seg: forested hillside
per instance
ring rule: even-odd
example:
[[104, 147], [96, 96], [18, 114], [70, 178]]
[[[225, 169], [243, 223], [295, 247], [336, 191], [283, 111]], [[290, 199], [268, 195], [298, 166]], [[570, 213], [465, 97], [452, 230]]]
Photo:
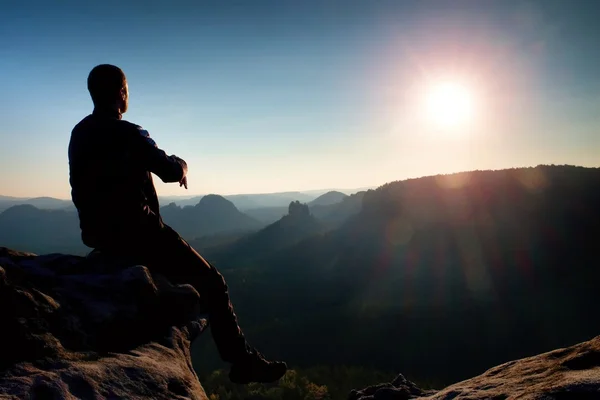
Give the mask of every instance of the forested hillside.
[[592, 316], [600, 299], [597, 243], [600, 238], [600, 169], [564, 166], [541, 166], [534, 168], [470, 172], [444, 176], [434, 176], [390, 183], [364, 195], [362, 211], [336, 230], [313, 235], [252, 265], [239, 265], [234, 241], [229, 256], [219, 259], [231, 288], [232, 296], [248, 335], [270, 354], [282, 357], [299, 366], [326, 364], [354, 364], [387, 370], [410, 371], [417, 380], [450, 382], [473, 375], [501, 362], [588, 339], [600, 330], [600, 322]]

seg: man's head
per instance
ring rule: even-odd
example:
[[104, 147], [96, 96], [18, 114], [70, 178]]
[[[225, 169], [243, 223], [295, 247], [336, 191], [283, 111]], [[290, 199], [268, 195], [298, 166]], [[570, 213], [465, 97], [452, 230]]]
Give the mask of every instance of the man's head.
[[109, 109], [114, 109], [120, 113], [126, 113], [128, 106], [128, 87], [125, 75], [121, 69], [113, 65], [107, 64], [102, 64], [93, 68], [89, 74], [87, 82], [88, 89], [92, 98], [95, 107]]

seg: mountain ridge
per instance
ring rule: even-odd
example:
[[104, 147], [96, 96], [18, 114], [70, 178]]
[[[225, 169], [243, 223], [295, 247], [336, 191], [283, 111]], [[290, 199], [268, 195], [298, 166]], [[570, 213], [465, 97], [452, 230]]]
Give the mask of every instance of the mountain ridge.
[[[600, 331], [600, 322], [588, 318], [600, 296], [594, 283], [600, 279], [600, 270], [596, 269], [596, 240], [600, 235], [600, 169], [568, 166], [539, 166], [528, 168], [441, 175], [393, 183], [365, 193], [360, 211], [334, 230], [307, 238], [240, 271], [223, 259], [229, 270], [224, 272], [244, 314], [254, 318], [249, 332], [261, 332], [260, 337], [268, 347], [270, 340], [294, 341], [300, 328], [306, 332], [303, 340], [312, 346], [279, 349], [280, 356], [302, 365], [355, 363], [400, 371], [409, 369], [418, 378], [449, 382], [475, 375], [487, 367], [534, 352], [540, 352], [584, 339]], [[429, 364], [420, 357], [428, 351], [437, 354], [436, 365]], [[478, 348], [446, 346], [455, 343], [478, 343]], [[392, 343], [411, 343], [410, 348], [397, 348]]]
[[[324, 227], [310, 212], [308, 205], [295, 201], [288, 206], [288, 213], [277, 221], [255, 232], [228, 243], [210, 248], [205, 249], [206, 256], [211, 258], [217, 266], [224, 269], [229, 268], [233, 265], [260, 263], [261, 258], [266, 255], [275, 253], [304, 239], [320, 232], [324, 232]], [[230, 258], [230, 254], [235, 254], [235, 259]], [[192, 241], [190, 245], [195, 246], [196, 242]]]
[[238, 210], [232, 202], [219, 195], [212, 194], [203, 197], [195, 206], [190, 206], [180, 207], [172, 203], [160, 209], [161, 215], [167, 224], [177, 231], [180, 235], [191, 240], [191, 239], [211, 234], [240, 232], [243, 231], [253, 231], [258, 229], [262, 226], [258, 221]]
[[[230, 264], [223, 272], [231, 289], [232, 297], [245, 321], [246, 330], [266, 352], [299, 365], [356, 363], [394, 371], [409, 371], [416, 380], [432, 380], [448, 383], [463, 380], [502, 363], [585, 340], [600, 331], [600, 324], [593, 316], [600, 297], [597, 286], [600, 276], [597, 267], [597, 239], [600, 235], [600, 169], [571, 166], [538, 166], [491, 171], [474, 171], [395, 181], [364, 193], [360, 199], [361, 209], [335, 229], [310, 235], [239, 269]], [[208, 362], [206, 348], [196, 347], [194, 354]]]
[[337, 191], [329, 191], [321, 195], [315, 199], [307, 203], [309, 207], [320, 206], [326, 206], [336, 204], [341, 202], [349, 196], [344, 193]]

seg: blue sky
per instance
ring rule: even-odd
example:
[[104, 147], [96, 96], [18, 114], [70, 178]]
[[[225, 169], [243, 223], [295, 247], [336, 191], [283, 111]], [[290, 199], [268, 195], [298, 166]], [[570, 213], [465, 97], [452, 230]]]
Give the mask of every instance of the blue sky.
[[[188, 191], [156, 181], [160, 195], [223, 194], [372, 186], [404, 178], [466, 170], [556, 164], [598, 166], [600, 159], [600, 89], [599, 2], [590, 1], [431, 1], [425, 0], [303, 1], [52, 1], [4, 0], [0, 7], [0, 195], [69, 197], [67, 149], [71, 128], [93, 110], [85, 82], [90, 69], [99, 63], [115, 63], [127, 73], [130, 91], [130, 108], [123, 118], [145, 127], [163, 150], [186, 159], [190, 167]], [[440, 128], [421, 115], [421, 101], [428, 86], [444, 81], [459, 81], [473, 95], [473, 120], [455, 129]]]

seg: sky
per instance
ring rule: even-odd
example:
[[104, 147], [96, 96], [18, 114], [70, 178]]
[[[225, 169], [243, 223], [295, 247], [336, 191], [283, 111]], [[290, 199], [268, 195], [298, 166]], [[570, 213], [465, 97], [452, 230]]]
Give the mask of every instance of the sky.
[[[67, 149], [72, 128], [94, 109], [85, 83], [89, 72], [96, 64], [111, 63], [124, 69], [130, 92], [129, 111], [122, 117], [147, 129], [160, 148], [187, 160], [189, 190], [154, 179], [160, 195], [260, 193], [328, 188], [359, 188], [407, 178], [469, 170], [534, 166], [540, 164], [569, 164], [595, 167], [600, 164], [600, 46], [596, 46], [600, 36], [600, 2], [583, 0], [495, 1], [364, 0], [326, 1], [249, 0], [227, 1], [58, 1], [2, 0], [0, 7], [0, 195], [29, 197], [42, 196], [69, 198]], [[424, 111], [429, 92], [445, 82], [459, 85], [469, 94], [471, 116], [457, 126], [440, 126], [438, 114]], [[454, 99], [442, 106], [453, 111]]]

